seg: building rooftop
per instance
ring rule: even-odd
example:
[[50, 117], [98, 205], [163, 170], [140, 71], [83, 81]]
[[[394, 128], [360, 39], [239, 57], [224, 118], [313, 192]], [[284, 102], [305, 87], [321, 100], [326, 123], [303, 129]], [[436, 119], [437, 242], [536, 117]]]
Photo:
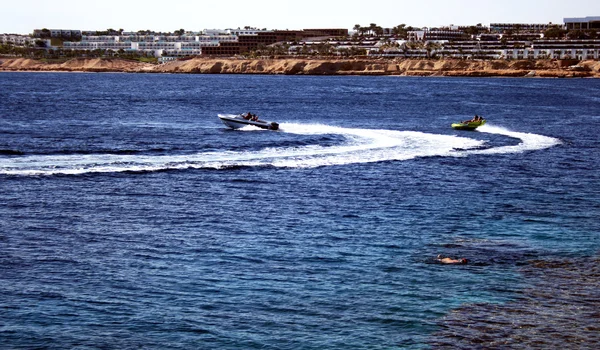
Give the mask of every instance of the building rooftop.
[[564, 18], [564, 23], [583, 23], [600, 21], [600, 16], [590, 16], [586, 17], [580, 17], [568, 18]]

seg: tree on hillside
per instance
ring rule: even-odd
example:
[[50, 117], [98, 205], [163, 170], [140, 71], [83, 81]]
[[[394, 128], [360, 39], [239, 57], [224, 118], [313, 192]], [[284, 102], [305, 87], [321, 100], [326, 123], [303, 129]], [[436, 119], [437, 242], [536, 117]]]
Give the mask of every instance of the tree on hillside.
[[[424, 47], [427, 52], [427, 56], [428, 58], [435, 57], [436, 55], [437, 50], [441, 49], [442, 47], [442, 45], [436, 42], [428, 41], [427, 42]], [[432, 57], [432, 52], [434, 53]]]
[[567, 38], [572, 40], [581, 39], [585, 39], [586, 37], [585, 33], [583, 31], [579, 30], [572, 30], [567, 33]]
[[333, 46], [331, 44], [324, 42], [314, 45], [318, 54], [323, 56], [327, 56], [331, 55], [333, 50]]
[[595, 39], [598, 37], [598, 33], [594, 30], [572, 30], [567, 33], [567, 37], [570, 39]]
[[406, 39], [407, 37], [407, 33], [406, 26], [405, 24], [401, 24], [392, 28], [392, 34], [397, 36], [403, 39]]
[[551, 27], [544, 32], [544, 38], [554, 38], [559, 39], [563, 37], [568, 32], [556, 25]]
[[51, 36], [51, 31], [49, 29], [45, 28], [44, 27], [41, 31], [41, 33], [40, 37], [45, 38], [50, 38]]
[[365, 27], [361, 26], [358, 24], [356, 24], [353, 29], [356, 31], [355, 36], [362, 36], [369, 31], [369, 27]]
[[387, 38], [380, 41], [379, 51], [382, 52], [389, 50], [395, 50], [399, 49], [400, 45], [398, 44], [399, 43], [388, 38]]
[[372, 35], [375, 35], [375, 31], [377, 27], [377, 24], [374, 23], [370, 23], [369, 30]]

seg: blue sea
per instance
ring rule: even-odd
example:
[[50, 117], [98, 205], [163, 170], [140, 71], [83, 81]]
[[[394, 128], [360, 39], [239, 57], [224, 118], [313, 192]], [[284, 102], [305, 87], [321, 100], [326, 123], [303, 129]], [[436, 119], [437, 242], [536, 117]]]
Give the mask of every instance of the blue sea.
[[[15, 349], [413, 349], [465, 346], [459, 328], [444, 343], [439, 341], [451, 315], [459, 315], [471, 332], [497, 309], [508, 305], [525, 313], [541, 313], [544, 303], [522, 303], [541, 281], [552, 286], [557, 274], [530, 273], [533, 268], [559, 261], [572, 267], [596, 261], [600, 247], [600, 79], [450, 78], [74, 73], [0, 73], [0, 348]], [[227, 129], [216, 116], [253, 111], [265, 120], [278, 122], [281, 130]], [[449, 124], [471, 118], [478, 113], [489, 122], [475, 131], [454, 131]], [[438, 255], [470, 259], [467, 265], [442, 265], [435, 260]], [[600, 320], [598, 314], [569, 314], [570, 320]], [[597, 292], [577, 292], [597, 307], [600, 303]], [[576, 288], [598, 286], [598, 277]], [[475, 306], [489, 310], [471, 318]], [[555, 345], [568, 345], [572, 338], [557, 339]], [[547, 326], [541, 318], [537, 331]]]

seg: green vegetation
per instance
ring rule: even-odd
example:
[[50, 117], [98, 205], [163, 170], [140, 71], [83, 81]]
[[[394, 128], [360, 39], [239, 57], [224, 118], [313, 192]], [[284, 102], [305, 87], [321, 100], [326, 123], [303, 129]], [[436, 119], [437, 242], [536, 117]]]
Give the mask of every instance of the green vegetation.
[[150, 63], [154, 64], [158, 63], [158, 58], [154, 57], [137, 57], [136, 60], [143, 63]]
[[371, 36], [379, 36], [383, 35], [384, 31], [383, 28], [374, 23], [370, 23], [369, 27], [363, 27], [359, 24], [356, 24], [353, 29], [356, 31], [355, 35], [360, 36], [370, 35]]
[[553, 26], [544, 32], [544, 38], [559, 39], [563, 38], [567, 32], [567, 31], [558, 26]]
[[572, 30], [567, 33], [567, 37], [572, 40], [579, 39], [579, 40], [586, 39], [597, 39], [598, 37], [598, 32], [595, 30]]
[[490, 29], [481, 25], [483, 24], [479, 23], [475, 26], [471, 26], [464, 29], [465, 34], [471, 35], [475, 35], [486, 34], [490, 32], [489, 30]]
[[109, 28], [109, 29], [102, 31], [97, 31], [96, 30], [95, 35], [100, 36], [106, 36], [110, 35], [113, 36], [122, 35], [122, 34], [124, 30], [122, 29], [116, 30], [112, 28]]
[[551, 39], [566, 39], [575, 40], [598, 39], [599, 37], [597, 30], [572, 30], [568, 31], [558, 26], [553, 26], [544, 32], [544, 38]]

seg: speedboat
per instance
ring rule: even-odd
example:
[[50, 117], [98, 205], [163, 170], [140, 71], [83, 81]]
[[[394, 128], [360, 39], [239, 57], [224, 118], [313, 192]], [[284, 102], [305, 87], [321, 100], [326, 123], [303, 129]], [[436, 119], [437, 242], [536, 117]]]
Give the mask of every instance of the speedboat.
[[219, 114], [218, 116], [221, 121], [227, 126], [233, 129], [238, 129], [250, 125], [258, 127], [263, 129], [274, 130], [279, 130], [279, 124], [275, 122], [270, 122], [261, 120], [256, 117], [252, 118], [246, 114], [234, 115], [225, 115]]
[[460, 130], [474, 130], [478, 127], [483, 125], [487, 123], [485, 119], [481, 119], [477, 121], [465, 121], [457, 123], [453, 123], [451, 126], [455, 129]]

